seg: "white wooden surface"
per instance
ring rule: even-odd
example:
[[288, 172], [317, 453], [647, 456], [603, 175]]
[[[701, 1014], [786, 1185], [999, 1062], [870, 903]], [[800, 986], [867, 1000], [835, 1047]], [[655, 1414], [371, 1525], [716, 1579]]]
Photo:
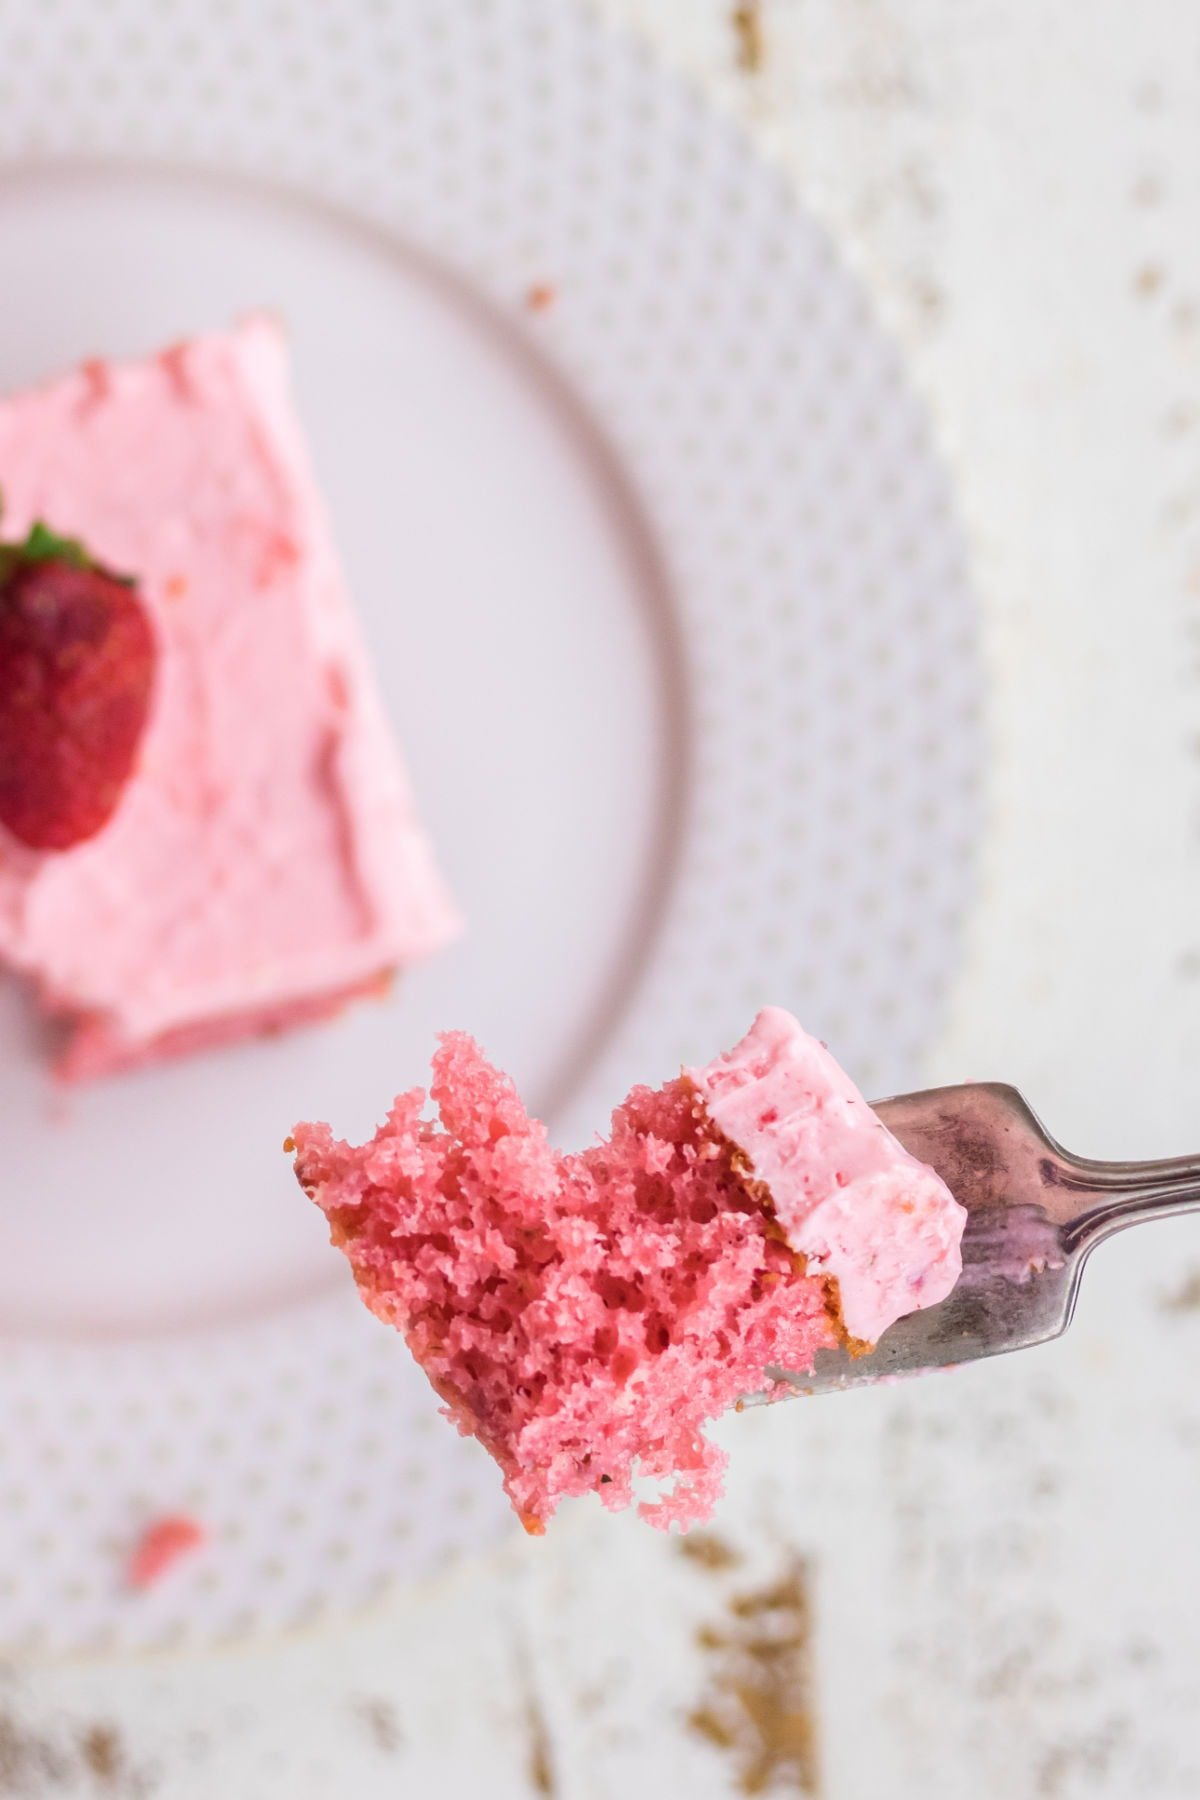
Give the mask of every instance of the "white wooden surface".
[[[1200, 1219], [1144, 1231], [1100, 1253], [1070, 1339], [1060, 1346], [923, 1385], [734, 1418], [723, 1429], [735, 1457], [721, 1532], [748, 1560], [726, 1575], [699, 1568], [646, 1528], [581, 1512], [540, 1542], [393, 1611], [325, 1634], [224, 1657], [0, 1672], [0, 1794], [157, 1793], [176, 1800], [556, 1794], [570, 1800], [737, 1794], [737, 1762], [687, 1726], [712, 1670], [696, 1629], [722, 1619], [727, 1595], [769, 1582], [797, 1552], [810, 1567], [821, 1790], [828, 1800], [1200, 1796], [1200, 1310], [1168, 1305], [1200, 1265]], [[1059, 1136], [1091, 1154], [1170, 1154], [1200, 1140], [1200, 157], [1200, 11], [1164, 0], [808, 0], [766, 0], [766, 64], [756, 77], [737, 70], [727, 0], [609, 0], [609, 10], [644, 30], [748, 120], [836, 231], [907, 347], [958, 479], [988, 621], [995, 741], [985, 878], [952, 1015], [929, 1065], [931, 1079], [998, 1074], [1023, 1086]], [[98, 1727], [120, 1738], [112, 1778], [95, 1746]]]

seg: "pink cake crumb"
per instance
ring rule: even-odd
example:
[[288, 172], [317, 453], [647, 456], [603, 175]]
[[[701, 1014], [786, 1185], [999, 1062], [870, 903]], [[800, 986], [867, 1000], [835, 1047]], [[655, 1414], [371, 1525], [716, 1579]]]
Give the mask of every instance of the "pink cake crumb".
[[[708, 1518], [719, 1495], [726, 1455], [705, 1436], [704, 1425], [747, 1394], [784, 1392], [770, 1370], [808, 1371], [818, 1351], [848, 1341], [834, 1275], [809, 1272], [805, 1254], [784, 1238], [769, 1191], [755, 1176], [744, 1148], [716, 1126], [702, 1095], [704, 1072], [633, 1092], [613, 1114], [611, 1138], [575, 1155], [562, 1154], [469, 1037], [449, 1032], [439, 1041], [430, 1093], [441, 1117], [431, 1122], [421, 1089], [401, 1095], [370, 1143], [358, 1148], [336, 1140], [327, 1124], [299, 1124], [288, 1141], [301, 1185], [326, 1214], [369, 1308], [401, 1332], [461, 1431], [478, 1437], [500, 1466], [506, 1491], [528, 1530], [539, 1533], [562, 1499], [596, 1491], [611, 1510], [631, 1504], [635, 1475], [669, 1487], [638, 1509], [652, 1523], [685, 1527]], [[958, 1272], [947, 1252], [934, 1279], [901, 1267], [892, 1318], [941, 1297]], [[947, 1235], [961, 1232], [961, 1210], [943, 1188]], [[863, 1102], [863, 1128], [888, 1135]]]
[[206, 1542], [207, 1534], [202, 1524], [187, 1514], [180, 1513], [166, 1515], [150, 1523], [138, 1539], [129, 1558], [126, 1569], [126, 1585], [133, 1589], [142, 1590], [153, 1586], [178, 1562]]

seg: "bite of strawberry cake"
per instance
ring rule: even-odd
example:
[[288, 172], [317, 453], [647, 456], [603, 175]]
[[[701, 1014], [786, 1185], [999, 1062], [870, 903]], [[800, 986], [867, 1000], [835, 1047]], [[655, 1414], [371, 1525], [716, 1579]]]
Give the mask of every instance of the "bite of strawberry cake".
[[500, 1465], [506, 1490], [528, 1529], [539, 1532], [562, 1499], [595, 1490], [610, 1509], [630, 1504], [636, 1475], [669, 1486], [640, 1510], [660, 1526], [705, 1520], [719, 1494], [725, 1458], [703, 1427], [745, 1395], [789, 1392], [779, 1372], [806, 1373], [822, 1348], [870, 1346], [898, 1318], [944, 1299], [958, 1278], [964, 1212], [939, 1176], [901, 1148], [827, 1051], [782, 1010], [768, 1008], [733, 1051], [654, 1090], [637, 1087], [613, 1114], [610, 1138], [574, 1155], [555, 1151], [506, 1078], [463, 1033], [445, 1034], [433, 1062], [431, 1121], [422, 1089], [400, 1095], [371, 1141], [357, 1148], [335, 1139], [327, 1124], [298, 1124], [288, 1142], [301, 1186], [326, 1214], [369, 1308], [402, 1333], [461, 1431], [477, 1436]]
[[134, 363], [95, 363], [0, 403], [0, 964], [30, 979], [44, 1007], [65, 1025], [59, 1073], [79, 1079], [326, 1015], [444, 943], [458, 928], [369, 669], [291, 397], [286, 343], [276, 322], [262, 316]]

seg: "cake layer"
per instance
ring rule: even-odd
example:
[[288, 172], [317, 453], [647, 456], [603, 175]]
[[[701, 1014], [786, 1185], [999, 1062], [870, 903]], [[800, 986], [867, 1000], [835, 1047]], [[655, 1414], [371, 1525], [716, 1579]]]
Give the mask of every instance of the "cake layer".
[[0, 482], [5, 536], [20, 537], [37, 518], [85, 543], [98, 561], [134, 579], [158, 640], [158, 677], [141, 759], [111, 822], [93, 839], [61, 853], [36, 853], [0, 833], [0, 958], [33, 980], [45, 1005], [79, 1025], [79, 1041], [64, 1051], [63, 1073], [88, 1076], [234, 1033], [312, 1016], [446, 942], [458, 924], [415, 807], [366, 661], [291, 399], [284, 337], [273, 321], [257, 317], [229, 333], [202, 337], [138, 364], [96, 364], [0, 404]]
[[885, 1127], [828, 1051], [781, 1008], [766, 1008], [736, 1047], [690, 1075], [719, 1131], [745, 1154], [750, 1172], [769, 1189], [775, 1215], [790, 1245], [804, 1255], [809, 1271], [836, 1278], [843, 1322], [852, 1338], [873, 1344], [897, 1318], [946, 1298], [961, 1272], [960, 1243], [965, 1217], [938, 1175], [909, 1155]]
[[[785, 1391], [771, 1371], [806, 1372], [819, 1351], [845, 1341], [838, 1293], [874, 1293], [870, 1269], [887, 1262], [887, 1299], [874, 1299], [871, 1318], [913, 1310], [941, 1296], [965, 1215], [924, 1166], [912, 1163], [909, 1183], [925, 1227], [913, 1233], [895, 1145], [877, 1172], [863, 1150], [863, 1167], [887, 1182], [887, 1196], [864, 1180], [839, 1187], [843, 1158], [819, 1164], [808, 1193], [843, 1194], [837, 1281], [786, 1238], [772, 1190], [714, 1118], [704, 1091], [713, 1088], [717, 1107], [740, 1090], [733, 1073], [757, 1067], [764, 1044], [780, 1036], [785, 1015], [771, 1014], [724, 1063], [656, 1090], [637, 1088], [613, 1115], [611, 1138], [577, 1155], [561, 1154], [468, 1037], [448, 1033], [436, 1054], [431, 1094], [441, 1117], [430, 1122], [421, 1089], [401, 1096], [371, 1141], [360, 1148], [337, 1141], [327, 1125], [300, 1125], [294, 1131], [297, 1178], [327, 1216], [369, 1307], [400, 1330], [462, 1431], [477, 1435], [502, 1468], [506, 1490], [530, 1529], [540, 1529], [562, 1498], [594, 1491], [613, 1509], [630, 1503], [635, 1473], [675, 1487], [641, 1511], [660, 1525], [707, 1518], [719, 1493], [724, 1457], [703, 1433], [705, 1424], [747, 1394]], [[771, 1105], [845, 1099], [845, 1087], [816, 1062], [810, 1087], [774, 1085]], [[760, 1107], [752, 1142], [763, 1164], [773, 1124]], [[936, 1210], [944, 1243], [936, 1272], [928, 1257]], [[785, 1200], [794, 1199], [795, 1153], [783, 1157]], [[864, 1213], [855, 1269], [854, 1208]], [[773, 1122], [794, 1152], [786, 1113]], [[888, 1214], [896, 1229], [896, 1247], [885, 1244]]]

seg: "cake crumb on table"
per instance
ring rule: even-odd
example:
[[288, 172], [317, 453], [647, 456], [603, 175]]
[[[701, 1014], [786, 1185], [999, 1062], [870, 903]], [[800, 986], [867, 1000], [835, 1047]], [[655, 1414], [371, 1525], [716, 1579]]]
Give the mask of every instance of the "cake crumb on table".
[[201, 1522], [186, 1514], [178, 1513], [165, 1515], [151, 1522], [142, 1533], [134, 1547], [126, 1566], [126, 1584], [130, 1589], [141, 1590], [154, 1586], [179, 1561], [202, 1546], [207, 1540], [207, 1533]]

